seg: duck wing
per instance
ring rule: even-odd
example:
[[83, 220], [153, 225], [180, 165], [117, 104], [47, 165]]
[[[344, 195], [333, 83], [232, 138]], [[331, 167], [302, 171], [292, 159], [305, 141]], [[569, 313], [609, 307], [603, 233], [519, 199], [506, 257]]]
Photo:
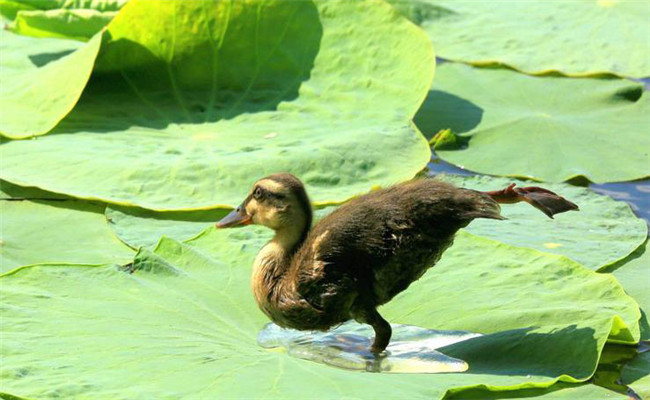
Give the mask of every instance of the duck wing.
[[375, 191], [346, 203], [318, 223], [311, 231], [294, 258], [292, 269], [298, 292], [315, 307], [330, 312], [338, 310], [344, 313], [361, 303], [375, 306], [386, 302], [423, 275], [452, 243], [454, 234], [473, 219], [478, 217], [502, 219], [499, 206], [490, 196], [479, 192], [457, 188], [451, 185], [431, 179], [421, 179]]

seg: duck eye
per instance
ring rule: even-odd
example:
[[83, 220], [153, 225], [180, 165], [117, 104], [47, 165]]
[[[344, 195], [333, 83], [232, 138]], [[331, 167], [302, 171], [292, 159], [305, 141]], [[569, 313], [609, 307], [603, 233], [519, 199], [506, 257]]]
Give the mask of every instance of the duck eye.
[[259, 187], [258, 187], [254, 190], [253, 197], [257, 200], [258, 200], [262, 197], [263, 193], [262, 189]]

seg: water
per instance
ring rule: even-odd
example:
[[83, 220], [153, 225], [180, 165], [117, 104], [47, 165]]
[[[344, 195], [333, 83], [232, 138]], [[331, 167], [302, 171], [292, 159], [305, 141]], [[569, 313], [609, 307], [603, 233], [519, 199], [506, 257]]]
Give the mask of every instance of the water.
[[463, 372], [469, 368], [465, 361], [448, 356], [436, 350], [442, 347], [482, 335], [463, 331], [445, 331], [433, 330], [407, 325], [392, 325], [393, 335], [390, 343], [385, 352], [375, 355], [369, 351], [374, 335], [372, 328], [367, 325], [349, 321], [327, 332], [301, 331], [281, 328], [269, 322], [258, 336], [258, 344], [265, 348], [284, 348], [290, 356], [348, 370], [388, 373], [430, 373]]

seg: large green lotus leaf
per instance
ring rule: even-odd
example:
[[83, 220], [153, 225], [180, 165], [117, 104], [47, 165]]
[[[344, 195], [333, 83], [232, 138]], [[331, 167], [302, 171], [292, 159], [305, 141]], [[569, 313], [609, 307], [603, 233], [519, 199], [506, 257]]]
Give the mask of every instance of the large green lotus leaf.
[[[538, 210], [525, 203], [502, 205], [502, 215], [509, 220], [503, 221], [477, 219], [466, 228], [469, 232], [513, 245], [528, 247], [543, 251], [566, 256], [592, 269], [596, 270], [625, 258], [647, 240], [647, 222], [636, 217], [628, 205], [624, 202], [614, 200], [607, 196], [600, 195], [588, 189], [565, 184], [551, 184], [541, 185], [576, 203], [581, 211], [559, 214], [549, 219]], [[440, 178], [461, 187], [485, 191], [502, 189], [512, 182], [520, 186], [535, 186], [537, 183], [516, 180], [507, 178], [445, 175]]]
[[650, 136], [646, 133], [650, 122], [650, 99], [641, 84], [625, 80], [583, 79], [552, 77], [534, 77], [507, 70], [480, 69], [461, 64], [446, 63], [439, 67], [434, 88], [414, 121], [426, 136], [430, 137], [440, 130], [450, 128], [457, 136], [437, 138], [436, 154], [446, 161], [480, 173], [524, 177], [540, 180], [557, 182], [583, 176], [594, 182], [609, 182], [639, 179], [650, 175]]
[[133, 251], [123, 244], [113, 235], [104, 218], [104, 206], [76, 200], [53, 199], [49, 200], [17, 200], [1, 199], [0, 204], [0, 273], [19, 266], [40, 263], [125, 263], [133, 259]]
[[[494, 390], [550, 386], [561, 376], [565, 381], [584, 380], [593, 373], [601, 347], [610, 333], [631, 341], [638, 310], [612, 277], [596, 274], [566, 259], [525, 249], [519, 249], [464, 234], [439, 269], [423, 279], [425, 285], [444, 280], [438, 287], [413, 287], [407, 296], [427, 300], [439, 315], [409, 304], [404, 295], [387, 314], [391, 318], [401, 317], [426, 327], [461, 326], [494, 333], [442, 348], [443, 353], [466, 360], [470, 366], [468, 373], [442, 374], [378, 374], [356, 373], [293, 358], [281, 352], [265, 350], [256, 344], [256, 335], [266, 322], [249, 292], [250, 263], [269, 233], [261, 229], [223, 231], [210, 229], [187, 245], [164, 237], [153, 252], [142, 249], [135, 259], [132, 275], [114, 266], [30, 266], [0, 277], [2, 298], [2, 356], [0, 392], [32, 399], [65, 398], [197, 398], [304, 398], [306, 392], [316, 398], [441, 398], [448, 389], [487, 385]], [[452, 260], [463, 263], [450, 270]], [[490, 296], [498, 285], [497, 296]]]
[[208, 226], [213, 225], [227, 214], [229, 210], [220, 209], [182, 212], [159, 212], [131, 207], [107, 206], [105, 212], [106, 218], [114, 232], [123, 242], [134, 248], [154, 246], [163, 235], [178, 240], [190, 239], [205, 230]]
[[236, 2], [165, 2], [135, 1], [127, 3], [108, 27], [109, 42], [103, 48], [95, 70], [102, 71], [90, 84], [74, 111], [50, 134], [33, 141], [13, 141], [0, 146], [0, 156], [3, 160], [2, 178], [21, 185], [37, 187], [74, 196], [158, 210], [202, 209], [238, 205], [256, 179], [273, 172], [290, 171], [309, 185], [314, 203], [337, 202], [368, 190], [374, 185], [388, 185], [411, 177], [424, 167], [430, 156], [427, 145], [410, 120], [424, 98], [431, 82], [434, 62], [431, 46], [424, 34], [385, 3], [373, 0], [356, 2], [340, 1], [296, 2], [270, 1]]
[[87, 41], [94, 35], [107, 25], [117, 13], [113, 11], [108, 11], [104, 12], [91, 9], [57, 9], [44, 11], [39, 10], [29, 11], [20, 11], [13, 22], [7, 28], [15, 33], [28, 36], [37, 37], [49, 37]]
[[[0, 135], [11, 138], [23, 138], [44, 134], [53, 128], [76, 104], [91, 73], [101, 42], [101, 36], [97, 36], [81, 47], [77, 41], [52, 39], [36, 39], [22, 36], [0, 29], [0, 84], [3, 88], [0, 92]], [[3, 159], [3, 169], [9, 163]]]
[[631, 362], [624, 366], [621, 374], [622, 382], [630, 387], [637, 394], [643, 399], [647, 399], [650, 398], [650, 352], [647, 351], [637, 355]]
[[604, 272], [610, 272], [617, 278], [624, 288], [626, 292], [636, 300], [644, 316], [640, 322], [641, 328], [641, 338], [644, 340], [650, 340], [650, 327], [647, 319], [647, 315], [650, 311], [650, 292], [648, 289], [650, 286], [650, 255], [647, 250], [647, 245], [647, 241], [625, 259], [604, 270]]
[[650, 61], [648, 57], [650, 28], [647, 22], [648, 14], [647, 2], [642, 1], [596, 0], [560, 0], [536, 2], [503, 0], [487, 2], [480, 2], [472, 0], [389, 0], [401, 11], [424, 29], [430, 36], [440, 56], [447, 59], [479, 65], [502, 63], [528, 73], [545, 73], [551, 71], [560, 71], [565, 74], [581, 76], [606, 73], [642, 78], [650, 75]]

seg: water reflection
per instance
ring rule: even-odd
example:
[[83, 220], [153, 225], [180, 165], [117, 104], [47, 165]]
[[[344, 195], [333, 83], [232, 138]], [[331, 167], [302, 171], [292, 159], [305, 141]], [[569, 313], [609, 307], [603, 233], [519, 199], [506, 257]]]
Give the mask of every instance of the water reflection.
[[274, 324], [267, 324], [258, 336], [258, 344], [265, 348], [284, 348], [290, 356], [345, 369], [389, 373], [427, 373], [462, 372], [468, 369], [467, 363], [462, 360], [450, 357], [440, 353], [436, 349], [482, 335], [463, 331], [445, 331], [431, 330], [409, 325], [392, 325], [393, 333], [392, 340], [385, 352], [377, 356], [368, 350], [374, 334], [369, 326], [351, 321], [327, 332], [309, 332], [281, 328]]

